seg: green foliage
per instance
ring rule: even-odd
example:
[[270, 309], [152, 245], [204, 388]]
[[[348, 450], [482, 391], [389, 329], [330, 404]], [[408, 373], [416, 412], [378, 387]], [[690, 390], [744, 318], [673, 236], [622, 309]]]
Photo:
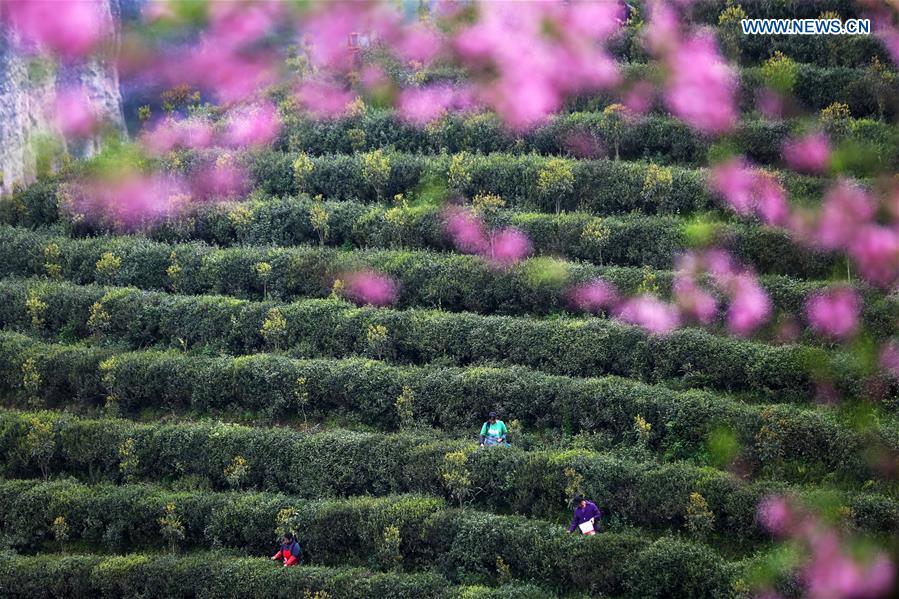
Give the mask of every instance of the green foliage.
[[[623, 566], [636, 560], [646, 564], [666, 537], [651, 546], [636, 533], [609, 533], [586, 542], [552, 523], [512, 516], [500, 516], [469, 510], [448, 510], [441, 501], [415, 496], [363, 497], [340, 500], [297, 501], [292, 497], [259, 493], [171, 492], [149, 486], [87, 486], [72, 482], [36, 483], [32, 481], [0, 482], [0, 504], [6, 517], [6, 529], [16, 548], [29, 549], [40, 546], [40, 531], [52, 523], [55, 513], [65, 518], [79, 543], [114, 552], [125, 546], [132, 550], [218, 547], [257, 554], [270, 552], [272, 546], [271, 527], [281, 510], [290, 505], [289, 526], [297, 530], [304, 550], [316, 565], [369, 565], [397, 571], [406, 563], [428, 566], [455, 580], [534, 579], [554, 589], [595, 594], [611, 593], [639, 583]], [[706, 547], [686, 541], [671, 541], [662, 559], [674, 562], [700, 555], [711, 572], [724, 569], [724, 560]], [[622, 564], [602, 569], [602, 573], [584, 577], [581, 564], [598, 562]], [[691, 582], [695, 591], [709, 592], [699, 580]], [[50, 513], [32, 508], [42, 498]], [[505, 566], [497, 573], [498, 562]]]
[[791, 94], [796, 84], [798, 73], [798, 65], [791, 59], [779, 51], [775, 51], [774, 55], [763, 64], [761, 71], [763, 81], [769, 87], [783, 94]]
[[[224, 599], [235, 599], [248, 596], [311, 599], [383, 599], [387, 597], [420, 597], [424, 599], [450, 599], [467, 597], [467, 587], [455, 587], [444, 577], [431, 573], [383, 573], [366, 568], [307, 566], [281, 568], [264, 557], [234, 557], [231, 553], [203, 551], [189, 555], [131, 554], [117, 556], [83, 555], [58, 556], [53, 554], [30, 557], [5, 554], [0, 557], [0, 584], [10, 599], [47, 599], [64, 596], [74, 599], [94, 599], [98, 597], [167, 597], [185, 599], [206, 595]], [[512, 584], [505, 587], [478, 592], [477, 598], [510, 597], [514, 599], [539, 599], [545, 596], [545, 590], [522, 584]]]
[[[57, 432], [52, 464], [54, 472], [116, 482], [122, 479], [119, 448], [130, 445], [130, 481], [170, 481], [180, 476], [206, 480], [214, 489], [232, 489], [224, 471], [238, 454], [248, 462], [243, 487], [290, 493], [307, 498], [367, 494], [420, 493], [459, 501], [445, 485], [446, 454], [468, 452], [467, 447], [435, 435], [362, 433], [340, 430], [322, 433], [243, 427], [212, 422], [140, 425], [121, 420], [57, 419], [53, 424]], [[773, 491], [783, 492], [784, 483], [748, 483], [726, 472], [695, 467], [684, 462], [661, 465], [612, 453], [581, 451], [528, 451], [513, 447], [499, 451], [474, 451], [453, 463], [454, 472], [478, 491], [466, 500], [488, 510], [555, 519], [576, 491], [601, 500], [603, 511], [639, 526], [665, 528], [684, 526], [689, 494], [699, 492], [717, 517], [714, 530], [750, 538], [763, 537], [755, 519], [758, 502]], [[0, 442], [7, 458], [0, 466], [6, 478], [40, 475], [40, 463], [28, 452], [31, 415], [0, 411]], [[887, 532], [899, 531], [899, 502], [871, 492], [846, 494], [843, 500], [855, 525]], [[289, 519], [290, 513], [274, 518], [285, 505], [279, 504], [265, 524], [264, 542], [272, 542], [272, 530], [302, 532], [302, 522]], [[385, 519], [372, 534], [381, 535], [391, 519]], [[807, 439], [799, 437], [791, 441], [799, 448]]]
[[537, 173], [537, 191], [544, 199], [554, 203], [555, 207], [555, 214], [560, 214], [562, 204], [567, 204], [574, 189], [574, 177], [571, 164], [568, 160], [554, 158], [545, 163]]
[[443, 482], [451, 496], [459, 502], [460, 507], [464, 506], [466, 500], [472, 492], [471, 474], [468, 468], [468, 454], [464, 451], [448, 452], [444, 457], [441, 475]]

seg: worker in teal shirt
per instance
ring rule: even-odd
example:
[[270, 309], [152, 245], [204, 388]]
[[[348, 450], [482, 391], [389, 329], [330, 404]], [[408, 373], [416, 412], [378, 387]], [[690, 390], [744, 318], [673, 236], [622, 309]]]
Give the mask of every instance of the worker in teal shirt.
[[483, 424], [480, 433], [480, 446], [485, 446], [508, 445], [507, 440], [507, 428], [503, 421], [497, 419], [497, 414], [491, 411], [488, 416], [488, 420]]

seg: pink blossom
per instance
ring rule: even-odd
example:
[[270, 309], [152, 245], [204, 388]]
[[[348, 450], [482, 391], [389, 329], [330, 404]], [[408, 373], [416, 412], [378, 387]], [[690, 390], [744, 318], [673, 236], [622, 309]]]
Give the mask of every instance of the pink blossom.
[[245, 195], [249, 188], [249, 176], [243, 168], [237, 166], [226, 160], [219, 160], [216, 164], [202, 167], [192, 175], [190, 182], [193, 196], [196, 200], [202, 201], [235, 199]]
[[651, 295], [642, 295], [623, 302], [617, 309], [617, 318], [625, 322], [637, 325], [652, 333], [664, 335], [669, 333], [679, 325], [680, 321], [679, 314], [675, 308]]
[[792, 518], [791, 511], [787, 502], [782, 496], [769, 496], [759, 504], [757, 516], [758, 520], [763, 527], [774, 535], [785, 535], [792, 527]]
[[763, 88], [758, 94], [756, 102], [759, 111], [767, 120], [779, 120], [783, 118], [784, 110], [784, 98], [777, 92], [768, 88]]
[[738, 214], [744, 215], [757, 214], [766, 224], [781, 225], [789, 220], [789, 211], [785, 192], [773, 176], [750, 168], [742, 159], [732, 159], [713, 168], [709, 176], [709, 187], [724, 198]]
[[268, 145], [276, 138], [280, 130], [280, 119], [274, 106], [269, 102], [242, 107], [233, 111], [228, 119], [223, 138], [224, 145], [235, 148], [259, 147]]
[[868, 225], [857, 230], [851, 243], [848, 252], [863, 277], [875, 285], [886, 286], [892, 283], [896, 278], [899, 265], [899, 234], [894, 230], [878, 225]]
[[490, 241], [483, 221], [466, 210], [455, 209], [447, 212], [445, 220], [445, 231], [458, 251], [468, 253], [483, 253], [487, 251]]
[[[525, 129], [545, 120], [549, 114], [559, 109], [566, 95], [583, 91], [601, 89], [617, 83], [619, 76], [614, 60], [596, 44], [618, 25], [615, 19], [621, 10], [617, 3], [600, 3], [587, 7], [580, 3], [569, 4], [540, 2], [518, 3], [495, 2], [480, 4], [480, 17], [475, 23], [461, 29], [453, 40], [453, 47], [462, 62], [475, 73], [477, 99], [492, 108], [513, 128]], [[584, 14], [590, 14], [590, 23], [584, 21]]]
[[436, 31], [422, 23], [417, 23], [404, 27], [401, 38], [391, 45], [405, 61], [426, 64], [432, 61], [440, 50], [441, 42]]
[[85, 1], [27, 0], [3, 2], [3, 12], [8, 25], [15, 29], [24, 42], [48, 49], [67, 59], [77, 58], [92, 52], [107, 33], [109, 24], [101, 13], [101, 2]]
[[300, 105], [319, 118], [336, 118], [346, 113], [349, 105], [355, 97], [347, 88], [322, 80], [311, 80], [303, 83], [296, 92], [296, 97]]
[[492, 234], [490, 244], [489, 252], [487, 256], [490, 260], [499, 264], [506, 265], [512, 264], [521, 260], [527, 256], [531, 250], [531, 244], [529, 239], [523, 232], [516, 228], [510, 227], [506, 227]]
[[755, 174], [742, 159], [733, 159], [712, 168], [709, 177], [709, 184], [712, 190], [723, 196], [734, 210], [739, 214], [746, 216], [752, 214], [756, 205], [754, 193]]
[[830, 146], [827, 136], [822, 133], [813, 133], [800, 138], [792, 139], [784, 143], [783, 150], [784, 157], [791, 168], [798, 171], [813, 174], [822, 173], [827, 167], [830, 157]]
[[611, 308], [617, 302], [618, 296], [618, 292], [614, 286], [601, 278], [597, 278], [585, 283], [576, 286], [569, 291], [569, 295], [571, 302], [576, 309], [587, 312], [600, 312], [603, 310]]
[[454, 102], [452, 86], [447, 85], [437, 85], [421, 88], [408, 88], [401, 91], [398, 101], [398, 111], [401, 118], [417, 125], [425, 125], [441, 117]]
[[730, 66], [719, 55], [716, 43], [711, 35], [697, 35], [683, 42], [669, 55], [669, 66], [671, 73], [666, 90], [666, 100], [671, 111], [694, 128], [704, 133], [723, 133], [733, 129], [738, 116], [736, 106], [737, 78]]
[[675, 278], [673, 289], [675, 302], [683, 314], [702, 324], [708, 324], [712, 322], [717, 314], [718, 304], [714, 296], [710, 293], [700, 288], [692, 277], [680, 275]]
[[180, 178], [155, 174], [149, 175], [131, 173], [113, 179], [101, 178], [82, 181], [73, 184], [66, 209], [72, 213], [91, 221], [109, 222], [123, 230], [135, 230], [148, 223], [179, 214], [189, 203], [190, 197], [186, 186]]
[[650, 18], [645, 33], [645, 43], [650, 52], [657, 55], [664, 55], [673, 51], [681, 42], [680, 24], [677, 12], [668, 2], [654, 2], [651, 6]]
[[778, 226], [785, 224], [789, 219], [790, 215], [785, 192], [773, 176], [766, 174], [759, 174], [756, 178], [757, 192], [757, 202], [756, 211], [763, 222], [769, 225]]
[[631, 114], [638, 115], [645, 115], [652, 107], [655, 100], [656, 90], [650, 82], [644, 81], [639, 81], [632, 86], [624, 96], [623, 103]]
[[347, 285], [346, 289], [349, 297], [358, 304], [369, 304], [380, 307], [391, 305], [397, 301], [398, 293], [398, 285], [391, 277], [371, 271], [363, 271], [350, 274], [346, 277]]
[[766, 322], [770, 314], [771, 308], [771, 301], [767, 294], [758, 283], [754, 277], [746, 274], [735, 276], [730, 285], [731, 300], [727, 315], [728, 326], [731, 333], [740, 336], [748, 336], [760, 326]]
[[875, 214], [875, 207], [865, 190], [846, 181], [842, 181], [828, 190], [823, 199], [823, 206], [819, 217], [815, 234], [815, 240], [817, 244], [826, 249], [842, 249], [855, 239], [861, 229], [865, 227], [873, 218]]
[[219, 46], [239, 51], [245, 47], [257, 42], [269, 34], [283, 16], [284, 2], [269, 0], [256, 0], [250, 3], [222, 2], [213, 2], [209, 4], [209, 9], [211, 24], [207, 35], [216, 41]]
[[202, 149], [212, 145], [213, 132], [211, 126], [203, 120], [193, 118], [182, 120], [167, 118], [158, 123], [154, 128], [144, 132], [141, 137], [142, 142], [149, 152], [159, 155], [179, 148], [194, 149]]
[[56, 95], [55, 114], [61, 132], [67, 137], [85, 138], [94, 133], [100, 124], [94, 106], [81, 86], [64, 89]]
[[817, 333], [838, 339], [845, 339], [855, 334], [857, 330], [861, 299], [856, 291], [847, 287], [837, 287], [815, 294], [808, 299], [805, 307], [806, 315], [811, 326]]
[[890, 340], [882, 346], [879, 357], [879, 364], [880, 368], [886, 371], [894, 377], [899, 379], [899, 343], [895, 340]]
[[[355, 64], [355, 58], [362, 45], [360, 40], [363, 36], [390, 41], [398, 40], [400, 21], [397, 13], [375, 3], [366, 3], [347, 1], [335, 1], [317, 5], [318, 10], [303, 21], [302, 28], [310, 59], [315, 66], [337, 72], [347, 73]], [[419, 49], [423, 44], [412, 43], [412, 49]]]

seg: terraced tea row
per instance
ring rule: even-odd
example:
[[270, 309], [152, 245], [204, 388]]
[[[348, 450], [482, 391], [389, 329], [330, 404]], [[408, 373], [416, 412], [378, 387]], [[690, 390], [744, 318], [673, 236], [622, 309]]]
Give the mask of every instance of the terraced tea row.
[[[366, 154], [331, 155], [312, 157], [289, 152], [263, 151], [242, 154], [234, 158], [249, 168], [255, 186], [267, 194], [283, 196], [302, 192], [334, 199], [357, 199], [368, 203], [391, 199], [400, 194], [409, 197], [438, 181], [447, 181], [450, 189], [468, 197], [484, 194], [500, 195], [508, 206], [550, 213], [579, 210], [599, 215], [621, 214], [637, 210], [649, 214], [690, 214], [697, 211], [721, 208], [721, 203], [706, 187], [704, 170], [679, 167], [660, 167], [646, 163], [608, 160], [566, 160], [533, 155], [492, 154], [427, 156], [416, 154], [391, 153], [380, 156], [377, 177], [371, 165], [366, 167]], [[794, 201], [809, 203], [820, 197], [824, 180], [782, 172], [777, 175]], [[212, 158], [208, 152], [184, 153], [179, 157], [185, 172], [190, 173], [197, 164]], [[553, 167], [555, 180], [544, 174], [544, 184], [540, 185], [540, 175]]]
[[[866, 482], [866, 487], [882, 489], [886, 494], [816, 489], [770, 481], [745, 482], [733, 474], [680, 462], [658, 465], [643, 448], [597, 452], [586, 449], [520, 450], [517, 436], [513, 448], [476, 452], [473, 441], [453, 440], [421, 425], [417, 431], [394, 434], [365, 433], [342, 430], [302, 432], [284, 428], [255, 428], [219, 423], [138, 424], [120, 419], [87, 419], [61, 413], [0, 411], [0, 444], [7, 458], [1, 465], [5, 476], [21, 477], [57, 473], [94, 481], [147, 481], [221, 489], [239, 486], [309, 498], [374, 494], [416, 493], [466, 502], [495, 512], [523, 514], [567, 523], [563, 510], [574, 489], [594, 498], [612, 520], [658, 530], [683, 530], [696, 515], [691, 494], [698, 493], [705, 507], [701, 514], [707, 528], [694, 533], [715, 532], [739, 536], [744, 543], [761, 538], [756, 518], [758, 502], [771, 493], [790, 492], [814, 502], [832, 505], [835, 513], [848, 514], [852, 525], [866, 530], [886, 533], [899, 530], [899, 503], [889, 482]], [[35, 455], [30, 450], [37, 436], [44, 442]], [[445, 473], [461, 474], [461, 479], [446, 477]], [[744, 463], [737, 458], [734, 463], [741, 469]], [[585, 448], [591, 439], [582, 438]]]
[[[334, 294], [335, 285], [341, 286], [355, 272], [373, 269], [393, 277], [398, 284], [396, 306], [400, 308], [422, 307], [487, 314], [536, 315], [575, 311], [569, 291], [577, 285], [602, 277], [626, 294], [637, 294], [648, 282], [664, 297], [670, 297], [674, 275], [671, 271], [607, 267], [537, 258], [504, 268], [479, 257], [415, 250], [350, 251], [308, 247], [280, 248], [246, 246], [221, 250], [204, 244], [164, 244], [133, 237], [109, 237], [73, 240], [20, 229], [0, 227], [0, 275], [32, 276], [45, 274], [77, 283], [108, 283], [150, 290], [170, 290], [189, 295], [222, 294], [251, 300], [314, 298], [326, 298]], [[804, 281], [776, 276], [762, 279], [763, 287], [772, 295], [774, 311], [801, 315], [806, 298], [829, 285], [822, 281]], [[877, 338], [892, 336], [899, 313], [899, 303], [870, 288], [858, 286], [866, 300], [863, 321]], [[806, 331], [806, 341], [826, 341]]]
[[[47, 336], [62, 336], [66, 339], [102, 338], [136, 348], [157, 344], [184, 349], [201, 348], [235, 354], [254, 353], [264, 349], [288, 349], [295, 357], [337, 357], [364, 356], [415, 364], [435, 362], [460, 365], [491, 363], [526, 366], [550, 373], [578, 376], [615, 374], [653, 382], [681, 378], [681, 385], [754, 392], [768, 401], [804, 402], [813, 397], [813, 374], [825, 367], [836, 388], [850, 392], [870, 382], [863, 365], [844, 355], [809, 346], [772, 346], [719, 336], [686, 327], [663, 336], [649, 334], [641, 328], [599, 318], [547, 320], [432, 311], [361, 308], [339, 300], [305, 300], [291, 303], [255, 302], [215, 296], [187, 296], [114, 287], [82, 286], [41, 279], [7, 279], [0, 281], [0, 325]], [[895, 392], [884, 376], [884, 401], [890, 402]]]
[[[388, 148], [401, 152], [433, 153], [446, 152], [492, 153], [499, 152], [589, 157], [616, 156], [630, 160], [651, 160], [665, 164], [702, 165], [708, 163], [709, 141], [681, 121], [668, 116], [653, 115], [624, 118], [620, 113], [580, 112], [559, 115], [548, 123], [524, 132], [510, 132], [495, 115], [486, 114], [464, 117], [449, 115], [425, 128], [416, 127], [390, 111], [371, 111], [362, 115], [322, 121], [291, 115], [281, 134], [280, 148], [315, 155], [348, 153]], [[793, 135], [800, 136], [806, 124], [798, 120], [766, 120], [748, 119], [740, 122], [730, 140], [735, 151], [760, 164], [782, 165], [782, 146]], [[870, 119], [847, 119], [844, 130], [832, 131], [835, 144], [848, 139], [855, 143], [875, 144], [882, 153], [879, 158], [884, 167], [896, 163], [895, 144], [898, 131], [891, 124]]]
[[226, 552], [207, 552], [184, 555], [132, 554], [117, 556], [48, 554], [30, 557], [7, 554], [0, 555], [0, 589], [6, 597], [28, 599], [68, 597], [74, 599], [161, 597], [191, 599], [202, 595], [225, 599], [237, 599], [249, 596], [289, 598], [301, 597], [343, 599], [402, 599], [413, 596], [425, 599], [469, 599], [474, 596], [489, 599], [542, 599], [552, 596], [546, 589], [512, 582], [494, 587], [475, 585], [455, 587], [443, 577], [433, 573], [388, 573], [359, 568], [294, 567], [282, 568], [263, 558], [236, 557]]
[[[898, 113], [895, 101], [899, 84], [889, 66], [868, 64], [866, 68], [836, 67], [825, 67], [812, 64], [794, 62], [790, 67], [790, 98], [799, 110], [814, 113], [836, 102], [847, 105], [852, 116], [892, 119]], [[759, 109], [758, 92], [770, 81], [761, 65], [738, 68], [734, 73], [740, 80], [735, 95], [736, 102], [742, 114], [756, 114]], [[620, 93], [616, 90], [608, 93], [597, 92], [570, 99], [565, 107], [567, 111], [595, 111], [621, 101]], [[665, 75], [658, 64], [646, 63], [641, 56], [641, 61], [619, 64], [619, 72], [627, 81], [656, 81]], [[425, 72], [422, 77], [460, 83], [464, 73], [457, 69], [431, 73]], [[849, 37], [841, 35], [829, 41], [834, 44], [825, 54], [842, 55], [841, 43]], [[669, 106], [658, 100], [650, 108], [653, 113], [667, 114]], [[791, 7], [803, 4], [790, 2]], [[783, 36], [782, 37], [812, 37], [812, 36]], [[886, 71], [885, 77], [878, 72]], [[742, 36], [741, 30], [735, 34]], [[826, 39], [818, 42], [828, 43]]]
[[[318, 565], [366, 565], [389, 569], [435, 569], [454, 582], [495, 577], [501, 559], [513, 580], [534, 581], [559, 590], [614, 594], [642, 585], [644, 572], [631, 570], [633, 564], [650, 565], [661, 549], [678, 564], [696, 560], [691, 573], [680, 573], [690, 586], [720, 592], [728, 587], [733, 573], [723, 559], [705, 545], [663, 537], [652, 544], [647, 535], [636, 532], [606, 532], [600, 537], [588, 538], [567, 534], [563, 526], [512, 516], [497, 516], [477, 511], [448, 509], [442, 500], [411, 496], [307, 501], [286, 496], [254, 493], [172, 492], [145, 486], [89, 486], [67, 482], [12, 481], [0, 484], [3, 527], [15, 548], [22, 550], [39, 548], [56, 518], [62, 517], [68, 526], [71, 541], [104, 550], [165, 548], [167, 540], [182, 548], [222, 547], [258, 554], [271, 552], [273, 531], [286, 527], [297, 532], [309, 562]], [[178, 540], [168, 538], [165, 520], [166, 513], [177, 519]], [[678, 589], [658, 588], [647, 594], [657, 597]], [[585, 570], [582, 563], [603, 563], [604, 568]], [[384, 541], [392, 533], [394, 542]]]
[[[500, 209], [488, 217], [491, 227], [515, 226], [527, 234], [535, 253], [589, 261], [601, 265], [643, 266], [671, 268], [675, 255], [689, 249], [697, 239], [705, 239], [727, 248], [738, 258], [763, 272], [817, 278], [829, 276], [839, 264], [833, 257], [798, 245], [782, 230], [745, 223], [704, 221], [667, 216], [651, 216], [635, 214], [598, 218], [586, 213], [569, 213], [554, 215]], [[183, 217], [148, 225], [147, 236], [162, 241], [202, 241], [223, 246], [244, 244], [292, 246], [302, 244], [357, 247], [453, 249], [446, 232], [446, 214], [441, 208], [427, 206], [390, 208], [353, 202], [315, 202], [303, 196], [299, 198], [274, 198], [201, 208]], [[19, 196], [14, 201], [0, 202], [0, 221], [30, 227], [60, 224], [76, 237], [109, 232], [107, 226], [91, 221], [74, 222], [62, 217], [56, 205], [56, 186], [38, 185]], [[327, 227], [313, 224], [313, 212], [327, 215]], [[15, 229], [0, 228], [4, 236], [15, 234]], [[11, 236], [3, 243], [16, 243]]]

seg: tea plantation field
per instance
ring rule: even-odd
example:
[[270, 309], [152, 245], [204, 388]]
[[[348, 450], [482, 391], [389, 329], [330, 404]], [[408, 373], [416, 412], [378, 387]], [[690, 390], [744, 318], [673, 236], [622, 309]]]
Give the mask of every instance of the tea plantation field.
[[[837, 257], [798, 244], [782, 231], [733, 214], [708, 187], [709, 142], [660, 108], [610, 134], [604, 96], [573, 100], [565, 113], [526, 133], [509, 132], [494, 115], [450, 116], [421, 129], [379, 108], [325, 122], [285, 112], [285, 128], [272, 148], [234, 152], [231, 158], [250, 172], [251, 184], [240, 200], [202, 206], [185, 215], [124, 230], [74, 214], [66, 202], [67, 170], [48, 176], [0, 201], [0, 595], [20, 597], [197, 597], [278, 596], [328, 598], [752, 597], [760, 577], [785, 596], [803, 595], [796, 573], [776, 568], [783, 551], [758, 519], [759, 504], [772, 495], [790, 495], [817, 507], [851, 530], [889, 544], [899, 535], [899, 486], [870, 453], [899, 454], [899, 389], [893, 379], [877, 379], [878, 407], [854, 412], [820, 397], [818, 364], [829, 363], [828, 381], [843, 398], [872, 393], [866, 365], [805, 328], [789, 343], [780, 343], [773, 326], [746, 340], [730, 336], [722, 322], [657, 335], [607, 316], [573, 311], [565, 289], [601, 276], [624, 293], [672, 296], [675, 258], [709, 234], [756, 271], [776, 313], [801, 313], [805, 300], [847, 267]], [[873, 87], [865, 65], [885, 52], [874, 40], [846, 42], [846, 53], [828, 53], [821, 40], [767, 37], [740, 41], [741, 122], [730, 143], [776, 176], [797, 205], [820, 206], [826, 180], [787, 171], [780, 155], [782, 142], [808, 124], [795, 119], [765, 120], [753, 109], [752, 95], [771, 51], [780, 50], [797, 60], [796, 101], [813, 114], [838, 101], [851, 110], [834, 139], [871, 143], [880, 169], [899, 165], [892, 105], [877, 102], [898, 90]], [[491, 228], [515, 227], [529, 238], [529, 257], [501, 267], [455, 246], [446, 233], [444, 205], [449, 197], [462, 206], [478, 199]], [[899, 299], [856, 278], [848, 283], [865, 298], [861, 321], [872, 343], [897, 334]], [[388, 307], [375, 307], [347, 293], [348, 273], [373, 271], [392, 278], [398, 295]], [[599, 535], [567, 534], [575, 494], [591, 498], [603, 512]], [[509, 426], [511, 447], [479, 448], [477, 433], [491, 410]], [[281, 532], [296, 532], [304, 565], [287, 569], [271, 562]], [[580, 158], [567, 143], [572, 131], [587, 132], [615, 152]], [[161, 161], [189, 173], [208, 150], [179, 150]], [[541, 180], [548, 167], [570, 172], [570, 187], [550, 194]], [[715, 26], [724, 2], [704, 1], [693, 14]], [[637, 73], [644, 67], [624, 39], [613, 51]], [[385, 165], [386, 176], [372, 181], [372, 163]], [[873, 185], [863, 168], [853, 174]]]

